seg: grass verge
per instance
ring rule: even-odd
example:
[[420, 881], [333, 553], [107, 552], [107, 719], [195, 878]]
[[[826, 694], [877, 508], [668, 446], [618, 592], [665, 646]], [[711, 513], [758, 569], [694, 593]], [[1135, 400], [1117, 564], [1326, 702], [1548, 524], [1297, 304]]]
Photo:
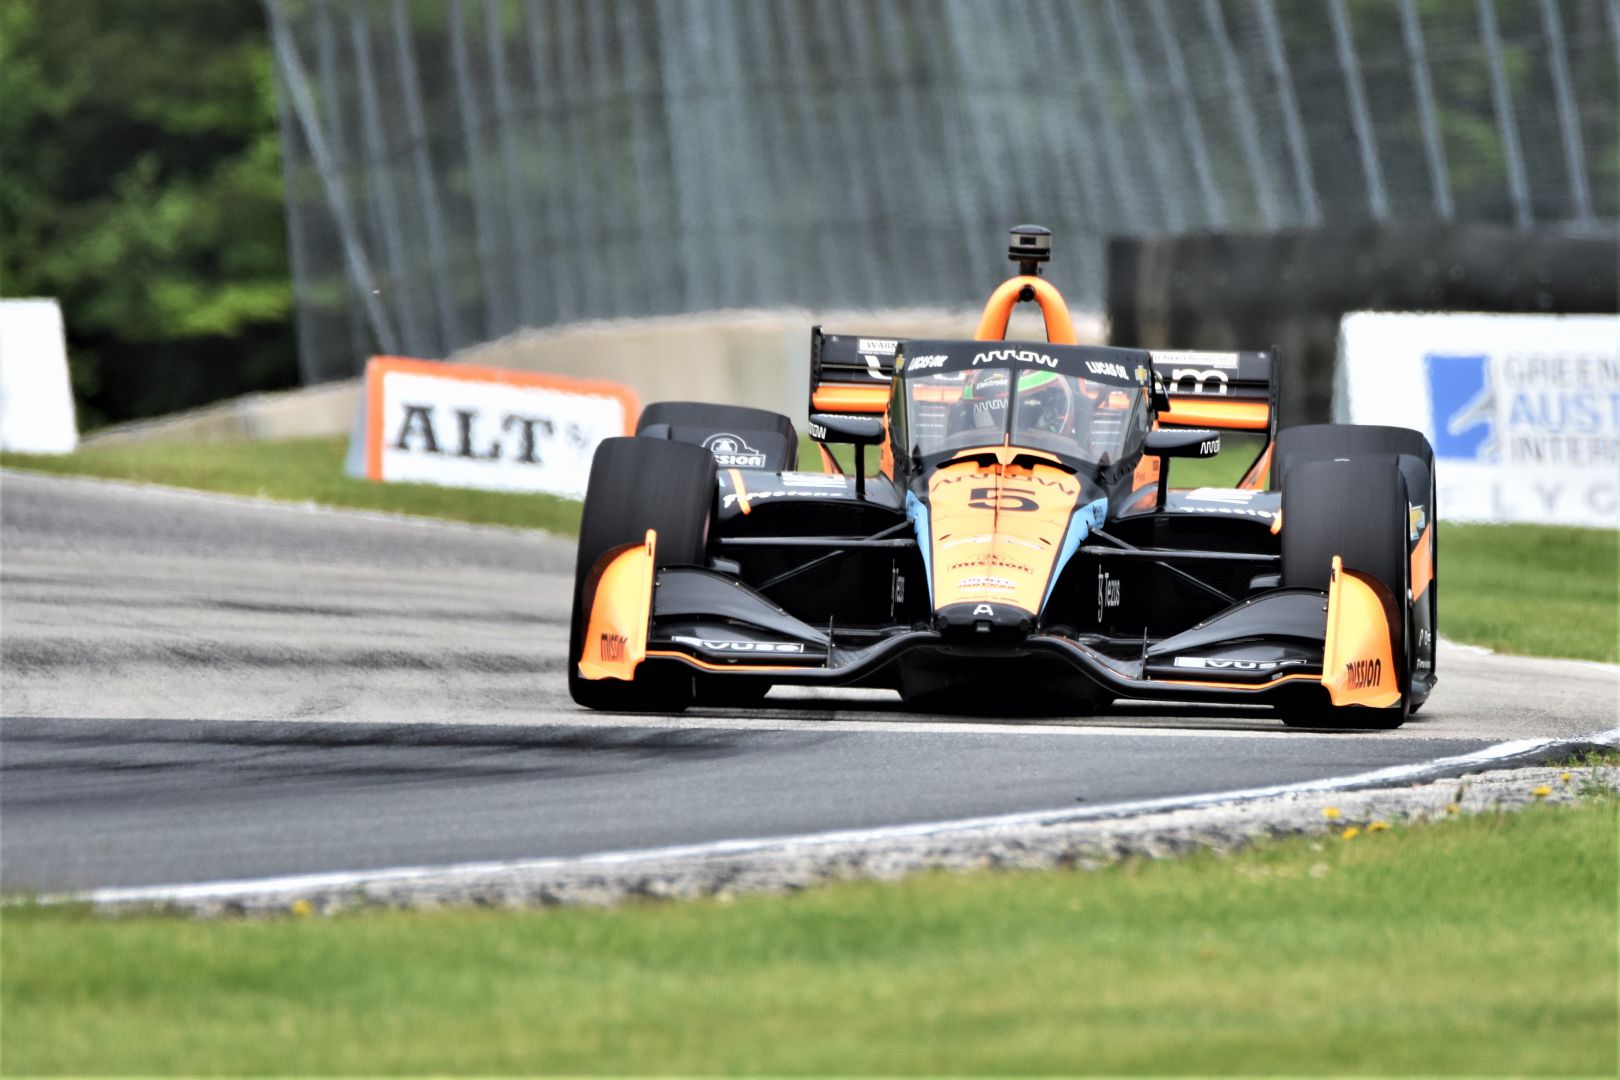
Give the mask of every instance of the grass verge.
[[8, 1073], [320, 1074], [568, 1072], [951, 1073], [1302, 1073], [1614, 1075], [1617, 1065], [1616, 799], [1383, 830], [1272, 843], [1237, 854], [1045, 874], [925, 875], [896, 884], [848, 883], [786, 898], [631, 905], [612, 910], [373, 912], [324, 918], [205, 922], [163, 917], [96, 918], [77, 910], [12, 908], [4, 913], [1, 1048]]
[[257, 442], [179, 443], [161, 442], [91, 447], [66, 455], [0, 454], [0, 466], [50, 473], [93, 476], [332, 506], [401, 513], [459, 521], [545, 529], [565, 534], [577, 533], [580, 502], [548, 496], [476, 491], [421, 484], [382, 484], [348, 477], [342, 472], [348, 439], [336, 437]]
[[1510, 653], [1569, 657], [1614, 663], [1620, 659], [1620, 531], [1531, 525], [1445, 525], [1441, 525], [1439, 554], [1441, 627], [1446, 636]]
[[[1511, 653], [1615, 662], [1620, 659], [1620, 532], [1556, 526], [1443, 524], [1439, 534], [1444, 576], [1441, 625], [1447, 637]], [[261, 443], [160, 443], [97, 447], [62, 456], [0, 455], [0, 465], [55, 473], [80, 474], [473, 522], [539, 528], [565, 534], [577, 532], [580, 503], [546, 496], [481, 492], [422, 485], [375, 484], [342, 475], [346, 439], [334, 438]], [[1253, 457], [1254, 444], [1237, 437], [1217, 459], [1174, 462], [1172, 476], [1178, 486], [1234, 484]], [[810, 468], [820, 461], [813, 444], [803, 439], [801, 461]], [[850, 447], [837, 450], [848, 469]]]

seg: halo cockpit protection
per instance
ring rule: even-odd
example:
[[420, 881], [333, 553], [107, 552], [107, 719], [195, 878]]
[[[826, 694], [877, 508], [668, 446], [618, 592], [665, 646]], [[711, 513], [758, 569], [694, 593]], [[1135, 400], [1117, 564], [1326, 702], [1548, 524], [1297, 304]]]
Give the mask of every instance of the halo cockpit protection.
[[1120, 351], [1058, 345], [924, 340], [904, 342], [896, 362], [897, 381], [890, 409], [897, 451], [918, 462], [990, 444], [1045, 450], [1075, 464], [1107, 469], [1137, 460], [1152, 424], [1150, 374], [1144, 365], [1133, 370], [1120, 361]]

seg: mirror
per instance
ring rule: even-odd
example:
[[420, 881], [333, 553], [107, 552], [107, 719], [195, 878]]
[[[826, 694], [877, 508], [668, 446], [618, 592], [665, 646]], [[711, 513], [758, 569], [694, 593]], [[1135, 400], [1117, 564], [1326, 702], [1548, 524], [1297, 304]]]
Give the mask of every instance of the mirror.
[[1221, 448], [1220, 432], [1209, 429], [1158, 429], [1147, 434], [1145, 449], [1147, 454], [1163, 458], [1209, 458], [1217, 455]]
[[809, 435], [812, 440], [819, 443], [837, 443], [864, 446], [876, 445], [882, 441], [884, 429], [881, 418], [861, 415], [829, 414], [816, 413], [810, 416]]

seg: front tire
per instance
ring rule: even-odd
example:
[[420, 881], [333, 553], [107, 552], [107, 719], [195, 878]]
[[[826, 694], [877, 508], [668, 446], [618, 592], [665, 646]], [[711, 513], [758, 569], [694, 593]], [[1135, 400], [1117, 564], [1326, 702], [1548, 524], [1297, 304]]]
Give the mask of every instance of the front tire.
[[1398, 665], [1399, 704], [1387, 709], [1331, 705], [1324, 689], [1282, 708], [1281, 717], [1290, 727], [1384, 729], [1400, 727], [1410, 711], [1413, 672], [1407, 534], [1407, 499], [1405, 481], [1395, 457], [1381, 455], [1310, 461], [1293, 465], [1283, 487], [1282, 586], [1328, 591], [1333, 557], [1339, 555], [1345, 568], [1372, 576], [1386, 588], [1394, 602], [1392, 655]]
[[693, 702], [693, 678], [685, 665], [641, 662], [632, 680], [584, 679], [578, 671], [600, 561], [626, 546], [641, 543], [648, 529], [656, 530], [656, 566], [702, 565], [706, 558], [709, 526], [716, 487], [716, 468], [713, 456], [701, 447], [642, 438], [613, 438], [602, 441], [593, 459], [581, 521], [573, 596], [567, 673], [570, 696], [580, 705], [599, 710], [679, 712]]
[[1408, 538], [1416, 544], [1427, 538], [1429, 575], [1425, 580], [1410, 582], [1416, 596], [1410, 627], [1413, 639], [1414, 681], [1411, 692], [1413, 712], [1425, 701], [1436, 681], [1438, 622], [1438, 520], [1436, 472], [1432, 447], [1420, 431], [1387, 425], [1315, 424], [1289, 427], [1277, 433], [1271, 472], [1272, 490], [1285, 490], [1286, 475], [1293, 467], [1312, 461], [1394, 454], [1405, 480], [1408, 496], [1414, 506], [1421, 507], [1426, 520], [1418, 536]]

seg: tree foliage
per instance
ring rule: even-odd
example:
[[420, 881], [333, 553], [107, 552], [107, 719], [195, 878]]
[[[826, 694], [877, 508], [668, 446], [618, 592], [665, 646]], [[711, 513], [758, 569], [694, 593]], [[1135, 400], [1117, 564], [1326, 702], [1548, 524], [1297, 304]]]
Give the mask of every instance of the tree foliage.
[[241, 0], [0, 0], [0, 291], [9, 296], [52, 296], [61, 300], [82, 427], [164, 412], [251, 390], [291, 385], [297, 378], [274, 86], [265, 17], [259, 4]]

